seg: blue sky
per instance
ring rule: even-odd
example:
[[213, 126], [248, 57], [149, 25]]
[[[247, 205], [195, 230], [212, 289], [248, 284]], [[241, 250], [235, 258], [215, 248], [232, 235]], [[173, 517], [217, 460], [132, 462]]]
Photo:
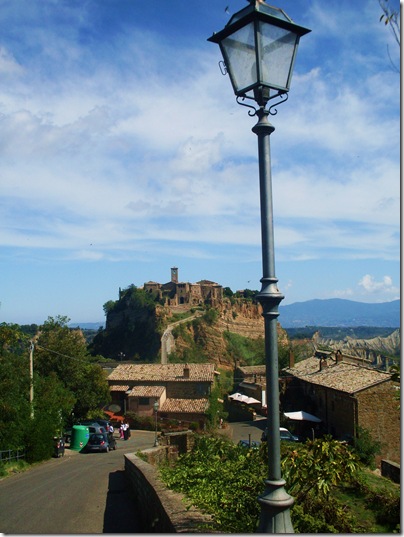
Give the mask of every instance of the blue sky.
[[[262, 273], [257, 150], [257, 137], [250, 131], [256, 122], [235, 100], [229, 78], [219, 72], [220, 50], [206, 39], [225, 26], [231, 15], [247, 5], [243, 0], [0, 0], [0, 206], [0, 323], [42, 323], [49, 316], [66, 315], [74, 322], [102, 322], [104, 302], [118, 297], [118, 289], [152, 280], [164, 283], [170, 280], [170, 267], [178, 266], [180, 281], [211, 280], [233, 289], [259, 289]], [[316, 298], [344, 298], [365, 302], [382, 302], [399, 298], [400, 252], [400, 77], [392, 64], [399, 67], [399, 49], [389, 29], [379, 22], [381, 11], [378, 0], [280, 0], [276, 3], [297, 23], [313, 30], [301, 39], [288, 102], [279, 106], [271, 141], [276, 270], [284, 305]], [[399, 7], [398, 0], [390, 0], [392, 7]]]

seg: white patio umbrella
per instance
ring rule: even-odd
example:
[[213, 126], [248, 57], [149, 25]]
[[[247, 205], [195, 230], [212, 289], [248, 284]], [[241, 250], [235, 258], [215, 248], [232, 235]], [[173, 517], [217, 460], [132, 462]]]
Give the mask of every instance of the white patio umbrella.
[[243, 401], [244, 402], [247, 404], [260, 404], [262, 403], [258, 400], [252, 397], [247, 397], [247, 400]]
[[288, 418], [292, 420], [301, 421], [307, 421], [314, 422], [318, 423], [322, 421], [321, 419], [315, 416], [304, 411], [296, 411], [294, 412], [285, 412], [284, 415]]
[[228, 398], [231, 399], [235, 401], [243, 401], [243, 398], [247, 397], [238, 392], [235, 393], [230, 395], [229, 394]]

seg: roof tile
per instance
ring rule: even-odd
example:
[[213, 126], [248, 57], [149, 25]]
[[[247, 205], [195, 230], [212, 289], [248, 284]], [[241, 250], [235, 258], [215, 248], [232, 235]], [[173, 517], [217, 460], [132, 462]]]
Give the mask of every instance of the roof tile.
[[207, 410], [208, 406], [208, 398], [188, 399], [167, 398], [159, 410], [162, 412], [170, 412], [193, 413], [203, 413]]
[[142, 385], [144, 386], [137, 386], [133, 387], [131, 391], [128, 395], [131, 397], [152, 397], [159, 398], [165, 392], [166, 388], [163, 386], [148, 386]]
[[293, 368], [286, 368], [284, 371], [295, 377], [310, 383], [320, 385], [348, 393], [352, 394], [384, 381], [391, 379], [391, 374], [375, 369], [349, 363], [342, 362], [336, 363], [331, 359], [327, 359], [327, 366], [320, 371], [320, 359], [313, 357], [297, 363]]
[[185, 364], [120, 364], [112, 371], [108, 377], [108, 381], [149, 381], [153, 382], [158, 381], [164, 381], [193, 382], [198, 381], [213, 382], [214, 378], [214, 364], [188, 364], [189, 372], [189, 379], [184, 374], [184, 370]]

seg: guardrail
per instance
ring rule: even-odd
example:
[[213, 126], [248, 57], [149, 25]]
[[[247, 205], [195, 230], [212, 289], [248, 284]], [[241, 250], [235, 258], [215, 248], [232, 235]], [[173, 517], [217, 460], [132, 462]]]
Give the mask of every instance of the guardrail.
[[10, 462], [12, 460], [19, 460], [25, 458], [25, 450], [21, 449], [14, 450], [10, 449], [8, 450], [0, 450], [0, 463], [6, 462]]

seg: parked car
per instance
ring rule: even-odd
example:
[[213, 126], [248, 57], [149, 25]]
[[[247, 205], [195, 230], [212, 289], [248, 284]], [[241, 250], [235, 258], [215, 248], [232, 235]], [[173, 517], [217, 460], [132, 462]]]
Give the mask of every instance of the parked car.
[[109, 431], [110, 423], [108, 420], [98, 419], [97, 419], [93, 421], [96, 423], [97, 423], [103, 427], [107, 432]]
[[[300, 440], [301, 439], [297, 436], [292, 434], [288, 429], [281, 427], [279, 429], [280, 435], [280, 439], [285, 441], [294, 442], [299, 442]], [[266, 427], [261, 436], [261, 441], [267, 441], [267, 436], [268, 432]]]
[[90, 452], [108, 452], [112, 449], [116, 450], [116, 440], [110, 434], [110, 439], [106, 433], [91, 433], [87, 443], [85, 447], [85, 451]]
[[106, 436], [107, 436], [110, 448], [110, 449], [115, 450], [117, 449], [117, 442], [113, 435], [113, 433], [107, 433]]
[[54, 440], [54, 456], [58, 458], [61, 456], [63, 457], [65, 453], [65, 443], [64, 438], [60, 437], [54, 437], [53, 442]]
[[291, 442], [299, 442], [300, 440], [301, 439], [297, 436], [292, 434], [288, 429], [280, 427], [280, 436], [281, 440], [283, 440]]
[[258, 449], [260, 445], [260, 443], [261, 442], [252, 440], [251, 442], [248, 440], [240, 440], [238, 443], [238, 445], [245, 448]]

